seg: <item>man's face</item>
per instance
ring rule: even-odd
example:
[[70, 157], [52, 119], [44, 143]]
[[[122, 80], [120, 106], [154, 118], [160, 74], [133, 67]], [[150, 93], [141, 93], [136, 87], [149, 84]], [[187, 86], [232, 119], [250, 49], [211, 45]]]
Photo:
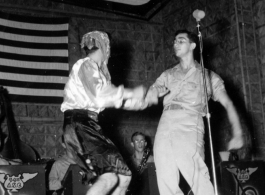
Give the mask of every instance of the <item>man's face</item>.
[[195, 43], [191, 43], [186, 33], [182, 33], [178, 34], [175, 38], [174, 43], [174, 47], [175, 55], [178, 57], [183, 57], [190, 52], [192, 53], [194, 48], [195, 48]]
[[145, 136], [139, 135], [138, 135], [134, 137], [133, 140], [132, 145], [136, 151], [141, 152], [143, 152], [145, 148], [147, 143], [144, 137]]

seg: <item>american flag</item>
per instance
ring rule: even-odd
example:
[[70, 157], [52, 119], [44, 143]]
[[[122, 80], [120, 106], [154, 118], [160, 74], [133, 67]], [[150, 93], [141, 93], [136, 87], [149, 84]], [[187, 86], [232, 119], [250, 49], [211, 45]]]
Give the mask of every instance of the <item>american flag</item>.
[[0, 12], [0, 86], [2, 86], [8, 90], [11, 101], [16, 102], [45, 103], [51, 103], [58, 104], [63, 102], [63, 89], [69, 74], [68, 53], [68, 18], [48, 18], [23, 16]]

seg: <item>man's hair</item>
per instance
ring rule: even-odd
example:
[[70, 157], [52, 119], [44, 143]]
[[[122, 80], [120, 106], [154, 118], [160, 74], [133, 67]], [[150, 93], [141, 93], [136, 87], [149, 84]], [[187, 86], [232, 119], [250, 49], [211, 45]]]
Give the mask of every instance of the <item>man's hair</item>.
[[132, 134], [131, 138], [131, 142], [135, 141], [133, 139], [133, 138], [139, 135], [143, 136], [145, 140], [146, 138], [145, 134], [144, 134], [141, 132], [136, 132]]
[[175, 37], [179, 34], [184, 34], [182, 33], [187, 34], [187, 36], [190, 41], [190, 42], [195, 43], [196, 43], [197, 46], [198, 42], [198, 36], [196, 34], [189, 31], [185, 29], [180, 29], [182, 30], [177, 30], [175, 33]]

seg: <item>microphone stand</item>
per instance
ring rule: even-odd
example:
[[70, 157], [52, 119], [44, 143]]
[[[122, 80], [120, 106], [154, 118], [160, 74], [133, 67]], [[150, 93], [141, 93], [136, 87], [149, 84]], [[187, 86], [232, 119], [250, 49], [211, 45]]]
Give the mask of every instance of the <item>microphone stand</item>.
[[214, 185], [215, 195], [218, 195], [217, 181], [216, 176], [216, 172], [213, 148], [213, 144], [211, 132], [210, 117], [208, 101], [207, 96], [207, 88], [206, 81], [205, 70], [203, 60], [203, 54], [202, 56], [203, 50], [203, 45], [202, 36], [200, 30], [200, 20], [196, 19], [197, 23], [197, 27], [199, 40], [200, 52], [200, 64], [202, 68], [203, 85], [205, 97], [206, 112], [206, 116], [207, 120], [209, 134], [210, 146], [211, 159], [212, 165], [213, 181]]

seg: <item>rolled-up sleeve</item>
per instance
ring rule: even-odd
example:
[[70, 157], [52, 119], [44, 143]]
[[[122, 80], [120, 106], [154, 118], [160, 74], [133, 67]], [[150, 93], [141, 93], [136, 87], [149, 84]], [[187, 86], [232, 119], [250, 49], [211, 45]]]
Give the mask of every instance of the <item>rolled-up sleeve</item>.
[[211, 83], [212, 96], [211, 98], [215, 101], [219, 101], [218, 98], [218, 94], [222, 91], [226, 91], [225, 89], [224, 82], [221, 78], [220, 76], [215, 73], [211, 71], [210, 72], [210, 76], [209, 74]]
[[156, 89], [158, 93], [158, 96], [162, 95], [160, 94], [164, 94], [164, 93], [167, 89], [168, 85], [167, 87], [167, 73], [166, 71], [164, 72], [157, 78], [155, 82], [151, 87], [151, 89]]

